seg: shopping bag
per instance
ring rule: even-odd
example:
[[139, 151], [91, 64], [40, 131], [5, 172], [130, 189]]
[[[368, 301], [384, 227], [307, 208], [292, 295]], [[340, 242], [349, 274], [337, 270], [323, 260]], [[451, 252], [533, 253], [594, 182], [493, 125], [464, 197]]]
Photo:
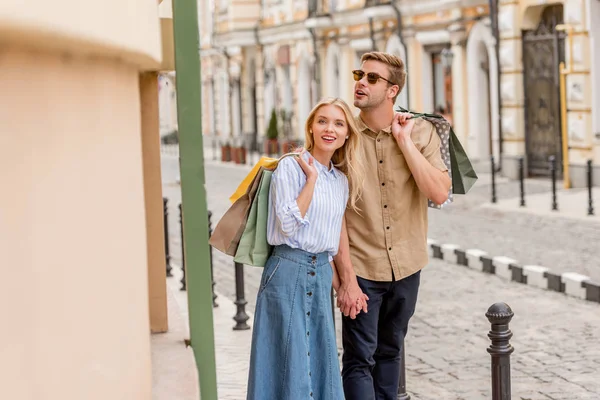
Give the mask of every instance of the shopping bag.
[[477, 180], [478, 177], [474, 169], [461, 144], [451, 128], [450, 145], [450, 153], [452, 166], [452, 170], [455, 171], [452, 176], [454, 193], [461, 194], [465, 194], [470, 190]]
[[241, 237], [237, 251], [234, 258], [234, 262], [260, 267], [264, 267], [273, 247], [268, 244], [267, 239], [268, 210], [269, 204], [268, 199], [272, 173], [271, 170], [261, 169], [260, 185], [252, 203], [244, 231]]
[[282, 159], [289, 156], [297, 155], [299, 153], [287, 153], [278, 158], [274, 158], [262, 156], [260, 159], [250, 172], [239, 185], [235, 192], [231, 195], [230, 200], [233, 203], [246, 192], [257, 175], [260, 168], [262, 167], [269, 170], [274, 170]]
[[403, 112], [410, 112], [415, 117], [420, 117], [433, 124], [440, 139], [441, 143], [441, 153], [442, 159], [447, 168], [452, 181], [448, 196], [448, 200], [439, 206], [428, 199], [428, 207], [441, 209], [453, 201], [453, 194], [466, 194], [474, 184], [478, 178], [466, 154], [451, 125], [443, 116], [435, 114], [419, 113], [408, 111], [402, 107], [398, 107], [398, 111]]
[[219, 251], [229, 255], [234, 256], [237, 250], [238, 245], [246, 224], [247, 219], [251, 208], [252, 202], [259, 188], [262, 173], [260, 171], [265, 168], [260, 166], [259, 171], [246, 192], [234, 202], [234, 203], [226, 212], [216, 225], [209, 240], [209, 244]]
[[233, 203], [238, 199], [245, 194], [257, 175], [260, 168], [263, 167], [266, 169], [275, 169], [280, 159], [268, 157], [263, 156], [252, 169], [249, 174], [245, 177], [236, 190], [229, 199]]

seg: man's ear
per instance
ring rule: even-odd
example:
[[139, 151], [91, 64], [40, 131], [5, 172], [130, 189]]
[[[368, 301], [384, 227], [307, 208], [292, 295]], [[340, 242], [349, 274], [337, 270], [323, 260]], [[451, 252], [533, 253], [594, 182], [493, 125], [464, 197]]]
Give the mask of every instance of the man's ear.
[[399, 87], [396, 85], [394, 85], [389, 88], [388, 95], [389, 98], [392, 98], [397, 95], [399, 91]]

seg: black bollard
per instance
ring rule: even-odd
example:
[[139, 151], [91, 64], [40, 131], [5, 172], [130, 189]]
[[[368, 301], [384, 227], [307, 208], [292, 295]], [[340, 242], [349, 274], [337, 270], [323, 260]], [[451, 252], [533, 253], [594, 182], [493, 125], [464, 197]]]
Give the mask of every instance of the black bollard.
[[[213, 157], [213, 161], [216, 161], [217, 159], [217, 140], [215, 136], [214, 137], [213, 135], [212, 141]], [[214, 135], [214, 133], [212, 134]]]
[[496, 204], [497, 200], [496, 193], [495, 174], [495, 162], [493, 154], [490, 158], [491, 164], [491, 180], [492, 194], [492, 198], [491, 202]]
[[519, 168], [520, 188], [520, 206], [523, 207], [526, 205], [525, 200], [524, 176], [524, 158], [520, 156], [519, 161]]
[[410, 400], [410, 395], [407, 394], [406, 389], [406, 381], [405, 358], [405, 350], [404, 341], [403, 339], [402, 346], [400, 364], [399, 387], [397, 400]]
[[[218, 307], [218, 305], [216, 302], [217, 296], [214, 289], [215, 287], [215, 283], [213, 271], [213, 251], [212, 246], [209, 245], [210, 268], [211, 272], [212, 292], [213, 304], [213, 308]], [[211, 220], [212, 216], [212, 212], [208, 210], [208, 222], [209, 238], [211, 237], [212, 233], [212, 224]]]
[[587, 215], [593, 216], [594, 214], [593, 201], [592, 190], [593, 180], [592, 165], [592, 161], [591, 159], [587, 161], [587, 173], [588, 195], [588, 211]]
[[552, 210], [556, 211], [558, 209], [556, 191], [556, 160], [555, 156], [550, 156], [549, 159], [552, 183]]
[[237, 312], [233, 319], [236, 321], [236, 325], [234, 326], [233, 330], [245, 330], [250, 329], [250, 326], [246, 323], [249, 318], [245, 310], [247, 302], [245, 299], [244, 290], [244, 277], [243, 264], [235, 263], [236, 296], [236, 300], [235, 303], [237, 307]]
[[487, 350], [491, 357], [492, 400], [511, 400], [511, 395], [510, 356], [514, 350], [509, 341], [512, 337], [512, 333], [509, 328], [509, 324], [514, 314], [509, 306], [504, 303], [495, 303], [490, 307], [485, 315], [491, 324], [491, 329], [488, 334], [491, 344]]
[[165, 251], [166, 273], [166, 277], [172, 277], [172, 268], [170, 264], [169, 240], [168, 216], [168, 199], [165, 197], [163, 197], [163, 212], [164, 234]]
[[182, 266], [181, 264], [182, 272], [182, 277], [180, 281], [182, 285], [180, 289], [182, 291], [186, 291], [187, 287], [186, 277], [185, 258], [184, 241], [183, 218], [182, 205], [181, 202], [178, 206], [179, 210], [180, 235], [181, 242], [181, 246]]

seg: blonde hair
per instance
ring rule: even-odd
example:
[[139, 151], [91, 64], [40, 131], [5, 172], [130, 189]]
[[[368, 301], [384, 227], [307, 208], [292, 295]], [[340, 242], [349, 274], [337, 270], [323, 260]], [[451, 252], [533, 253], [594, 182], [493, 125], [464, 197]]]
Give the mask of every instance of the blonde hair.
[[404, 63], [400, 58], [390, 53], [378, 52], [367, 52], [361, 56], [361, 64], [367, 61], [377, 61], [387, 65], [390, 75], [388, 79], [399, 87], [398, 93], [396, 95], [393, 99], [394, 104], [397, 97], [403, 89], [405, 85], [407, 75]]
[[305, 149], [310, 152], [314, 147], [314, 139], [311, 132], [313, 123], [317, 113], [320, 108], [327, 105], [334, 105], [343, 111], [347, 122], [348, 130], [347, 134], [348, 138], [341, 147], [334, 152], [332, 159], [333, 165], [346, 175], [348, 179], [350, 193], [349, 198], [349, 204], [355, 211], [359, 211], [357, 204], [362, 195], [363, 182], [365, 174], [362, 138], [350, 108], [346, 102], [339, 98], [327, 98], [321, 100], [311, 111], [306, 121], [305, 128]]

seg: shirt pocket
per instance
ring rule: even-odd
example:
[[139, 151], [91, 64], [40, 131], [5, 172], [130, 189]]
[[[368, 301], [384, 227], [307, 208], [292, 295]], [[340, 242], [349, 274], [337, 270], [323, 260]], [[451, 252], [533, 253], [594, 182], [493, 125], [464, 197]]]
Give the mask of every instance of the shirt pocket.
[[396, 183], [401, 183], [405, 182], [410, 174], [410, 170], [407, 162], [402, 152], [397, 148], [393, 148], [388, 154], [389, 164], [391, 171], [387, 171], [388, 173], [388, 179]]

